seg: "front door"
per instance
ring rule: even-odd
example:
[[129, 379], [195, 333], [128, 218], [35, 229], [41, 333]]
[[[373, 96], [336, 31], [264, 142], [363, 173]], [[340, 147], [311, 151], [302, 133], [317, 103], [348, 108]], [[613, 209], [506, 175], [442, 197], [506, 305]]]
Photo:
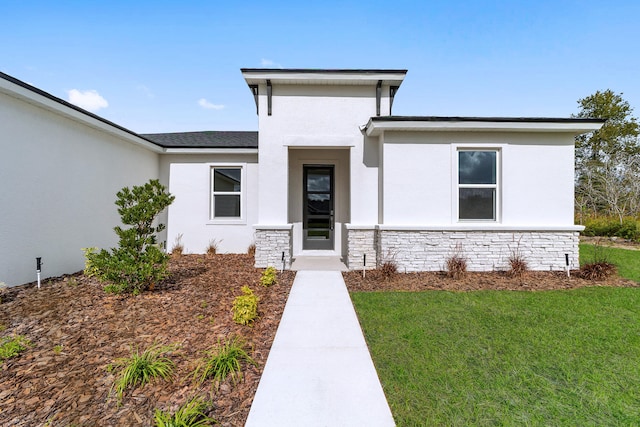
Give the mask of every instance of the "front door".
[[303, 250], [334, 250], [334, 165], [303, 165]]

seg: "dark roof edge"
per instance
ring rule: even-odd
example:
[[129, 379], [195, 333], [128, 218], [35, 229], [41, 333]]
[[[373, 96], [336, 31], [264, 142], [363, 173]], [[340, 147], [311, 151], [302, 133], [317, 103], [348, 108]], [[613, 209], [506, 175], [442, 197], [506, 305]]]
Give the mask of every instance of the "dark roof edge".
[[560, 118], [538, 117], [470, 117], [448, 116], [374, 116], [369, 119], [374, 122], [382, 122], [386, 121], [395, 122], [405, 122], [409, 121], [428, 122], [500, 122], [507, 123], [511, 122], [515, 123], [520, 122], [524, 123], [528, 122], [537, 123], [604, 123], [607, 119], [591, 118]]
[[97, 115], [79, 107], [53, 95], [38, 88], [28, 84], [16, 78], [1, 72], [0, 73], [0, 77], [12, 83], [46, 98], [83, 114], [117, 129], [144, 140], [161, 148], [163, 147], [149, 139], [144, 137], [137, 133]]
[[406, 74], [408, 70], [406, 69], [320, 69], [298, 68], [240, 68], [241, 72], [246, 73], [280, 72], [285, 73], [325, 73], [348, 74], [395, 74], [399, 73]]

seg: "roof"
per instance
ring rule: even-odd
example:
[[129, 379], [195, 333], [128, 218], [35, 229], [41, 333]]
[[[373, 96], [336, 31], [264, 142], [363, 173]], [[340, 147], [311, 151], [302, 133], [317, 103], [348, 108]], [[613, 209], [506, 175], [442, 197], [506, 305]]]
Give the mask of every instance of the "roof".
[[[138, 138], [144, 140], [146, 144], [158, 145], [152, 141], [128, 129], [68, 102], [51, 94], [4, 73], [0, 72], [0, 78], [13, 84], [27, 91], [21, 93], [13, 88], [7, 87], [11, 94], [32, 103], [35, 101], [42, 107], [53, 109], [69, 117], [82, 120], [86, 122], [97, 121], [111, 129], [123, 132], [130, 137]], [[43, 103], [42, 98], [53, 103]], [[41, 99], [34, 98], [33, 95], [38, 95]], [[0, 85], [0, 92], [4, 88]]]
[[198, 132], [159, 133], [155, 134], [143, 134], [142, 136], [165, 148], [241, 148], [258, 149], [258, 131], [200, 131]]
[[583, 118], [556, 118], [534, 117], [449, 117], [427, 116], [379, 116], [370, 118], [365, 128], [366, 134], [370, 136], [376, 136], [386, 131], [476, 131], [481, 132], [485, 131], [508, 132], [554, 132], [569, 133], [576, 135], [597, 130], [605, 123], [605, 119]]
[[264, 84], [268, 80], [274, 83], [287, 84], [311, 84], [354, 85], [375, 85], [379, 82], [394, 86], [400, 86], [407, 72], [407, 69], [304, 69], [296, 68], [286, 69], [264, 68], [241, 68], [242, 74], [248, 85]]

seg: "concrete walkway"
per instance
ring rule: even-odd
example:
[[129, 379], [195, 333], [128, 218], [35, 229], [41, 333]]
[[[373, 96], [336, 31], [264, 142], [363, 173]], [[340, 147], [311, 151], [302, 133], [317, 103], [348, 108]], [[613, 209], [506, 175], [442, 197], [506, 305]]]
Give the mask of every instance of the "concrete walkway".
[[367, 347], [357, 318], [340, 271], [298, 271], [294, 282], [246, 423], [247, 427], [328, 426], [370, 427], [395, 425]]

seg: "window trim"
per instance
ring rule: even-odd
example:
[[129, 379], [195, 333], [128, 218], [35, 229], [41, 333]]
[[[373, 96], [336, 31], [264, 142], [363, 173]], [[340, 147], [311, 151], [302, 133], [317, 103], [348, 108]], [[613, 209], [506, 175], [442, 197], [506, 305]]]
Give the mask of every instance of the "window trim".
[[[453, 147], [454, 179], [454, 201], [455, 207], [454, 211], [455, 217], [455, 222], [464, 224], [475, 223], [501, 223], [501, 203], [502, 181], [501, 177], [502, 151], [502, 147], [493, 145], [468, 145], [457, 145]], [[464, 151], [483, 151], [496, 153], [496, 180], [495, 184], [461, 184], [459, 173], [459, 153]], [[460, 219], [460, 190], [465, 188], [473, 189], [478, 188], [487, 188], [495, 190], [494, 211], [494, 219]]]
[[[208, 224], [246, 224], [246, 163], [212, 163], [208, 165], [209, 167], [209, 207]], [[241, 181], [240, 186], [240, 191], [228, 192], [214, 191], [215, 169], [240, 169], [240, 177]], [[240, 198], [240, 217], [214, 217], [215, 207], [215, 195], [237, 195], [239, 194]]]

